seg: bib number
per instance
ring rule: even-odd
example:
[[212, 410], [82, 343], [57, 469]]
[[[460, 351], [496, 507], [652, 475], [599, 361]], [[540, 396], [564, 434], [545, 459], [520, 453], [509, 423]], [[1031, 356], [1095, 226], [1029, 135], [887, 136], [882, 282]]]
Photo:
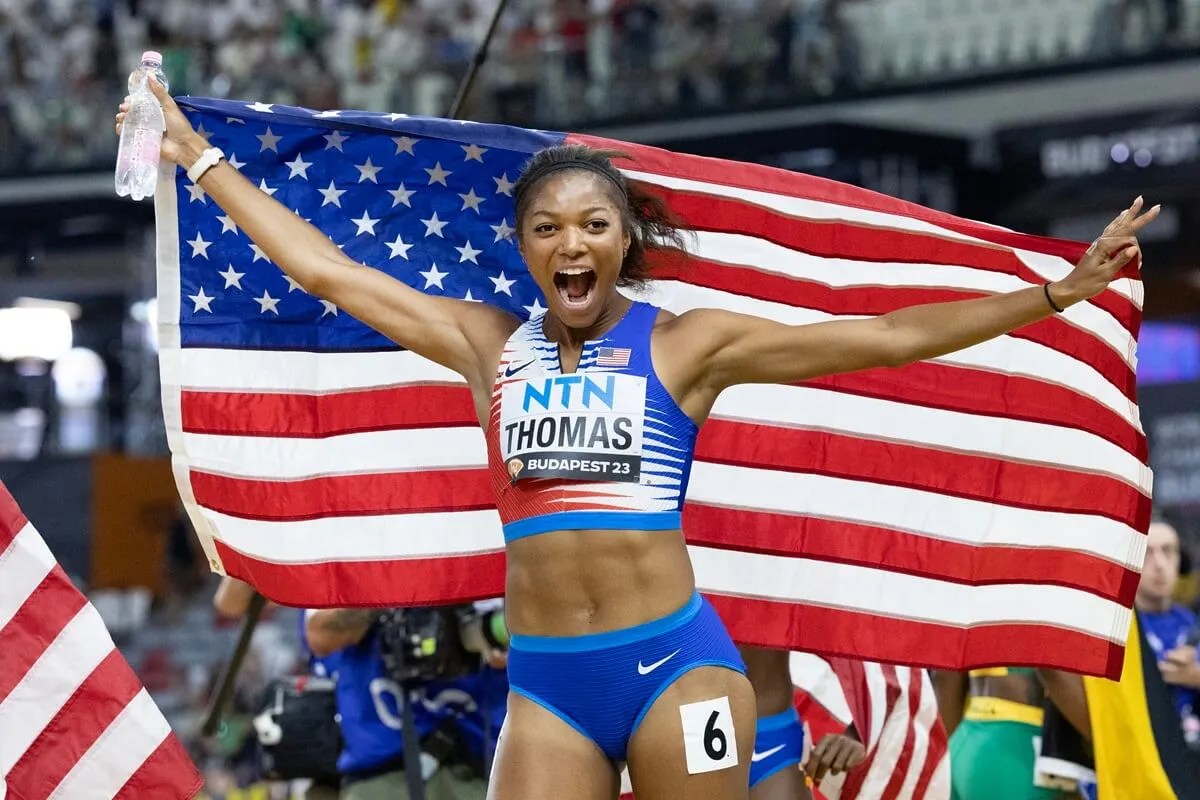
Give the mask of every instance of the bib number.
[[728, 697], [724, 697], [680, 706], [686, 762], [689, 774], [712, 772], [737, 766], [738, 760], [736, 738]]
[[513, 382], [502, 387], [500, 444], [508, 475], [513, 482], [526, 478], [553, 478], [594, 481], [639, 482], [640, 478], [646, 387], [645, 377], [620, 374], [581, 374], [577, 373]]

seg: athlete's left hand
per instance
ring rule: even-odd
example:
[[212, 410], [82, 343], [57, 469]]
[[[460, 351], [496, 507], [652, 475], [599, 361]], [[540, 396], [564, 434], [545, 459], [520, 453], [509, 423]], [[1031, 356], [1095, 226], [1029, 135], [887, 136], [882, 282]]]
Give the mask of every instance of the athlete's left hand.
[[836, 775], [854, 769], [866, 760], [866, 749], [863, 744], [850, 736], [843, 734], [826, 734], [814, 748], [805, 770], [818, 785], [826, 775]]
[[1172, 685], [1195, 689], [1200, 688], [1200, 663], [1197, 663], [1197, 651], [1195, 647], [1187, 646], [1180, 646], [1166, 653], [1164, 660], [1159, 663], [1159, 668], [1165, 682]]
[[1143, 212], [1144, 199], [1140, 196], [1108, 225], [1068, 276], [1050, 286], [1050, 294], [1061, 308], [1098, 296], [1125, 266], [1141, 253], [1136, 235], [1159, 215], [1162, 206], [1157, 205]]

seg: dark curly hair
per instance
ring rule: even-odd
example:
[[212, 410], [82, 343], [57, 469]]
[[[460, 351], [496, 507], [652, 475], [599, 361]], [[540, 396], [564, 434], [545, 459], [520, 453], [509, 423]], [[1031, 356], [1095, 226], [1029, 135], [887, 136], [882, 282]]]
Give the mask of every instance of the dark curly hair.
[[623, 174], [612, 164], [613, 159], [630, 157], [621, 151], [598, 150], [582, 145], [562, 145], [543, 150], [534, 155], [526, 165], [514, 187], [516, 228], [520, 237], [521, 224], [530, 204], [547, 178], [567, 170], [590, 172], [603, 178], [601, 184], [611, 190], [612, 199], [620, 210], [624, 227], [630, 236], [630, 246], [621, 266], [617, 286], [642, 286], [652, 277], [647, 260], [647, 251], [673, 249], [686, 253], [686, 242], [678, 220], [662, 197], [650, 192], [637, 182], [627, 182]]

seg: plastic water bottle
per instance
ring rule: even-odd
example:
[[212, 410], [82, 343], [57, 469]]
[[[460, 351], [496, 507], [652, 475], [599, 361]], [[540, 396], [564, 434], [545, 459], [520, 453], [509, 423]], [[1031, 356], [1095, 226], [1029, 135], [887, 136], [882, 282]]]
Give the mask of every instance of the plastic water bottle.
[[157, 182], [161, 141], [165, 127], [165, 120], [160, 104], [150, 89], [147, 78], [152, 76], [167, 90], [168, 85], [162, 69], [162, 55], [154, 51], [147, 51], [142, 54], [140, 65], [131, 73], [128, 83], [130, 100], [121, 134], [115, 174], [116, 194], [138, 200], [153, 196]]

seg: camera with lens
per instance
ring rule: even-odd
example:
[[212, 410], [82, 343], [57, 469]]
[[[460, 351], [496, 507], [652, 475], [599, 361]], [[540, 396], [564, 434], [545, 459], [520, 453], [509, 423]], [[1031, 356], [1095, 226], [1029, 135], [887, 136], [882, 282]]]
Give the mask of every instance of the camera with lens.
[[481, 666], [480, 654], [469, 651], [464, 645], [459, 631], [464, 607], [427, 607], [387, 609], [381, 613], [379, 620], [381, 651], [387, 675], [400, 686], [409, 686], [430, 681], [453, 679], [478, 670]]

